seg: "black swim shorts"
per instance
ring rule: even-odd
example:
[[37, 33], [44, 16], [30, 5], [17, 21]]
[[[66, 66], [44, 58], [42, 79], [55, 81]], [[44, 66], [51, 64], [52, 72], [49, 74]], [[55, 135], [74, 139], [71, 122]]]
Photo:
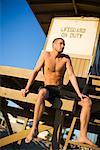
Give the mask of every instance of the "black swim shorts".
[[62, 98], [71, 100], [75, 100], [79, 101], [80, 99], [75, 92], [68, 91], [64, 85], [57, 86], [53, 85], [45, 85], [47, 86], [43, 86], [39, 88], [39, 91], [43, 88], [47, 89], [49, 93], [49, 98], [47, 98], [51, 100], [50, 101], [55, 99], [56, 98]]

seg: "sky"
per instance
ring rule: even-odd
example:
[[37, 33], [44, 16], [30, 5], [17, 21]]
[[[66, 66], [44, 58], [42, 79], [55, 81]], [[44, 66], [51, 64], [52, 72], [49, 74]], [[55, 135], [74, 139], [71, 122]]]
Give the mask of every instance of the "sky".
[[37, 60], [40, 54], [45, 42], [46, 36], [32, 11], [26, 1], [27, 0], [0, 0], [0, 65], [12, 66], [21, 68], [25, 68], [32, 69], [36, 63]]
[[[27, 0], [0, 0], [0, 65], [18, 67], [20, 68], [33, 69], [44, 45], [46, 38], [46, 36], [39, 23], [26, 1]], [[9, 105], [16, 106], [11, 102], [10, 101]]]

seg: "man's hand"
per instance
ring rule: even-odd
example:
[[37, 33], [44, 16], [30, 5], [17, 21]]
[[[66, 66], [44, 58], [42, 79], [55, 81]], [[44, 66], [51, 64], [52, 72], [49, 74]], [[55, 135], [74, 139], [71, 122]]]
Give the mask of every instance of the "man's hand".
[[81, 100], [88, 97], [88, 96], [85, 95], [81, 93], [77, 95], [79, 96]]
[[21, 89], [22, 96], [25, 97], [26, 95], [29, 91], [30, 90], [25, 89]]
[[[84, 102], [85, 104], [88, 99], [89, 101], [88, 96], [85, 95], [81, 93], [77, 95], [80, 97], [81, 100], [77, 103], [81, 106], [84, 106]], [[86, 98], [87, 98], [87, 99], [86, 100]]]

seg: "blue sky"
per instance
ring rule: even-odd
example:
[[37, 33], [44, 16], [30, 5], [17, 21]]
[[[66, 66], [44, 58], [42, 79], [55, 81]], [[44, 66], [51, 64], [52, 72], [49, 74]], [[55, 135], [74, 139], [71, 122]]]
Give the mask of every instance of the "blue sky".
[[45, 41], [46, 37], [41, 27], [26, 1], [27, 0], [0, 0], [0, 65], [4, 65], [17, 67], [24, 68], [32, 69], [34, 66], [43, 48]]
[[[0, 65], [11, 66], [22, 68], [33, 69], [44, 45], [46, 37], [41, 27], [26, 1], [27, 0], [0, 0]], [[16, 106], [11, 102], [10, 101], [9, 105]]]

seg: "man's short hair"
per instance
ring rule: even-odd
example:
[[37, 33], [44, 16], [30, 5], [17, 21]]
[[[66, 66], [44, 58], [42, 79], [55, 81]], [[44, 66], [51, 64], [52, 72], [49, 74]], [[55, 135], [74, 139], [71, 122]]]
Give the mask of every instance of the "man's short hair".
[[58, 40], [62, 40], [65, 45], [65, 42], [63, 38], [55, 38], [52, 43], [53, 43]]

